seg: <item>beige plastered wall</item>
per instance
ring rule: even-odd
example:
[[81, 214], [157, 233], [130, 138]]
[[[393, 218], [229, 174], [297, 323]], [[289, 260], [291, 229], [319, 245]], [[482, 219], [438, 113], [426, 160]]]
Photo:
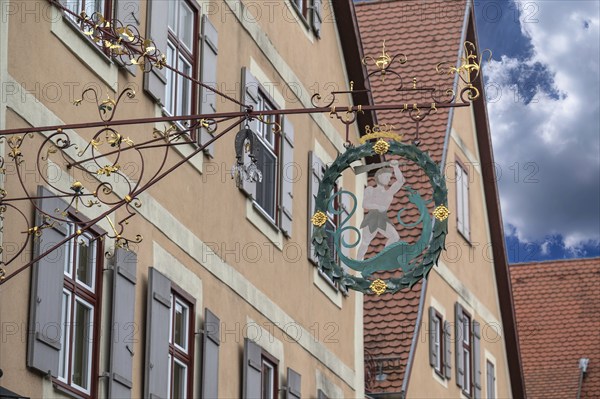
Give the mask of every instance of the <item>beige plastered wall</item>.
[[[290, 116], [295, 129], [294, 158], [300, 172], [294, 185], [293, 236], [289, 239], [258, 224], [249, 202], [227, 175], [234, 161], [233, 132], [215, 144], [215, 159], [199, 154], [141, 196], [142, 206], [127, 228], [132, 237], [139, 232], [145, 239], [135, 247], [138, 257], [135, 323], [139, 326], [134, 347], [134, 398], [143, 396], [144, 325], [148, 267], [155, 266], [181, 285], [189, 284], [196, 297], [196, 330], [200, 331], [204, 306], [220, 316], [222, 333], [220, 379], [220, 396], [237, 398], [241, 393], [243, 338], [248, 334], [279, 359], [280, 387], [285, 384], [285, 371], [288, 366], [302, 374], [302, 395], [316, 395], [317, 389], [327, 386], [346, 397], [357, 397], [363, 392], [362, 347], [362, 297], [354, 293], [340, 299], [316, 286], [314, 268], [307, 260], [307, 192], [309, 175], [308, 152], [319, 146], [333, 159], [342, 148], [344, 128], [326, 115]], [[2, 25], [0, 47], [3, 90], [0, 129], [99, 120], [95, 105], [88, 97], [78, 108], [72, 105], [84, 88], [95, 87], [104, 99], [129, 86], [138, 94], [119, 106], [115, 119], [138, 118], [160, 115], [160, 109], [144, 94], [142, 73], [129, 74], [99, 52], [45, 1], [12, 1], [16, 6]], [[326, 19], [322, 28], [322, 39], [316, 39], [303, 23], [290, 20], [295, 15], [288, 2], [269, 10], [260, 2], [262, 14], [238, 1], [199, 2], [219, 32], [219, 58], [218, 79], [224, 92], [239, 99], [241, 67], [250, 67], [270, 83], [284, 108], [310, 107], [310, 96], [317, 90], [348, 89], [336, 25], [332, 22], [330, 3], [324, 2]], [[18, 334], [3, 334], [0, 349], [0, 366], [4, 371], [2, 385], [29, 397], [59, 397], [49, 380], [26, 368], [26, 331], [29, 303], [29, 270], [0, 287], [0, 318], [18, 326]], [[164, 152], [153, 150], [146, 155], [145, 175], [141, 176], [141, 161], [132, 150], [120, 160], [127, 177], [114, 180], [115, 198], [127, 194], [127, 183], [148, 179]], [[108, 370], [108, 323], [111, 304], [108, 294], [102, 300], [103, 329], [100, 340], [99, 375]], [[53, 182], [64, 190], [78, 178], [91, 190], [95, 179], [62, 170]], [[119, 132], [137, 142], [149, 139], [153, 125], [122, 127]], [[195, 149], [192, 143], [168, 151], [167, 167]], [[361, 192], [364, 183], [344, 173], [344, 188]], [[15, 224], [5, 228], [3, 243], [19, 238], [22, 230]], [[94, 130], [82, 128], [73, 134], [82, 149]], [[41, 133], [23, 145], [29, 157], [45, 136]], [[27, 191], [34, 192], [38, 183], [33, 165], [26, 183]], [[217, 112], [238, 111], [240, 106], [220, 101]], [[5, 188], [10, 192], [20, 192], [12, 177]], [[145, 8], [140, 9], [141, 32], [145, 32]], [[110, 287], [111, 272], [103, 273], [104, 288]], [[106, 395], [104, 381], [101, 377], [98, 392], [101, 397]], [[33, 215], [33, 208], [26, 207], [26, 214]], [[197, 355], [202, 342], [196, 338]], [[24, 11], [37, 7], [37, 14]], [[358, 134], [355, 127], [351, 129], [353, 138]], [[199, 395], [197, 378], [194, 392]], [[72, 148], [69, 156], [76, 157]]]

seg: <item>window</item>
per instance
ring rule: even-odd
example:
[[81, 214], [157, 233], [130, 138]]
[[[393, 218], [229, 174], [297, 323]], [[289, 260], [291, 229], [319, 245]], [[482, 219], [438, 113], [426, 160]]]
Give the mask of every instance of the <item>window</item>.
[[[61, 348], [59, 352], [59, 366], [57, 378], [59, 384], [83, 394], [92, 396], [94, 385], [93, 370], [95, 366], [94, 352], [93, 348], [97, 340], [98, 329], [94, 327], [99, 305], [99, 275], [98, 256], [101, 252], [98, 238], [86, 232], [67, 243], [65, 249], [66, 255], [64, 265], [64, 282], [62, 300], [61, 323]], [[77, 228], [74, 222], [68, 224], [68, 234], [73, 234]]]
[[[279, 119], [274, 115], [262, 116], [262, 120], [266, 123], [259, 123], [256, 133], [259, 139], [258, 141], [257, 162], [262, 173], [262, 182], [257, 182], [255, 202], [268, 216], [274, 223], [277, 223], [277, 195], [279, 187], [278, 159], [279, 153], [279, 135], [275, 134], [274, 129]], [[258, 110], [267, 111], [276, 109], [260, 89], [258, 92]]]
[[253, 341], [245, 337], [244, 342], [243, 384], [242, 393], [242, 398], [255, 398], [274, 399], [279, 397], [278, 364], [278, 360]]
[[[196, 74], [196, 68], [195, 64], [197, 49], [196, 31], [197, 9], [185, 0], [170, 0], [168, 4], [167, 18], [168, 34], [166, 53], [167, 64], [188, 77], [195, 78]], [[167, 69], [166, 74], [167, 81], [164, 108], [167, 114], [180, 116], [192, 114], [195, 108], [195, 87], [190, 79]]]
[[[79, 16], [82, 11], [83, 11], [89, 16], [96, 12], [103, 15], [107, 19], [111, 19], [112, 17], [110, 10], [111, 10], [110, 6], [111, 0], [61, 0], [64, 6], [75, 14]], [[79, 24], [78, 18], [70, 14], [66, 14], [70, 19]]]
[[193, 330], [191, 325], [192, 305], [180, 295], [174, 291], [171, 296], [170, 328], [169, 345], [169, 386], [168, 390], [169, 394], [168, 398], [177, 399], [191, 397], [192, 377], [191, 371], [192, 367], [192, 356]]
[[276, 383], [277, 370], [277, 366], [276, 362], [272, 361], [269, 355], [263, 352], [262, 363], [262, 380], [261, 389], [262, 393], [261, 397], [265, 399], [273, 399], [278, 397], [278, 387]]
[[443, 324], [442, 317], [439, 313], [434, 310], [433, 318], [431, 316], [430, 332], [430, 336], [433, 354], [433, 360], [432, 365], [437, 373], [441, 376], [443, 376], [443, 365], [442, 361], [443, 357], [443, 333], [442, 328]]
[[481, 331], [479, 322], [471, 317], [463, 308], [460, 304], [456, 303], [455, 306], [456, 318], [455, 323], [456, 333], [455, 337], [456, 349], [456, 374], [457, 384], [462, 390], [463, 394], [469, 397], [480, 398], [482, 389], [481, 378], [480, 349]]
[[486, 365], [487, 373], [487, 398], [490, 399], [495, 399], [496, 397], [496, 385], [495, 368], [494, 364], [488, 360], [487, 359]]
[[[256, 225], [254, 217], [264, 219], [257, 222], [267, 228], [259, 228], [274, 242], [279, 239], [279, 232], [289, 239], [292, 235], [293, 203], [293, 183], [297, 181], [296, 166], [293, 153], [294, 141], [294, 129], [290, 117], [280, 117], [273, 115], [263, 115], [248, 121], [245, 126], [253, 132], [255, 137], [252, 141], [256, 147], [252, 148], [256, 161], [256, 167], [260, 170], [263, 180], [259, 182], [252, 179], [242, 178], [238, 185], [240, 189], [247, 197], [253, 201], [252, 215], [246, 215]], [[241, 101], [255, 110], [259, 111], [270, 111], [278, 108], [282, 104], [277, 104], [248, 68], [244, 67], [242, 71], [242, 86]], [[244, 170], [248, 171], [253, 164], [250, 154], [250, 148], [247, 144], [243, 156]]]
[[468, 240], [470, 240], [469, 210], [469, 176], [465, 168], [458, 162], [456, 164], [456, 186], [457, 198], [456, 196], [457, 203], [456, 210], [458, 231]]
[[308, 2], [311, 0], [292, 0], [292, 3], [303, 17], [307, 20], [308, 20], [308, 12], [309, 8], [308, 7]]

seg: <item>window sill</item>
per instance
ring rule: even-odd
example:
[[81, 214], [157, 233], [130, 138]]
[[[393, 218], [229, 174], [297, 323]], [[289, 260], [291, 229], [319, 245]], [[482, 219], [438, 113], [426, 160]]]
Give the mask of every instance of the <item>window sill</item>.
[[52, 7], [51, 32], [84, 64], [114, 91], [118, 81], [118, 68], [107, 55], [102, 52], [100, 48], [83, 35], [75, 23], [66, 16], [56, 7]]
[[448, 388], [448, 380], [443, 376], [442, 376], [440, 372], [433, 368], [432, 369], [432, 375], [434, 380], [441, 385], [446, 388]]
[[[300, 27], [305, 34], [308, 40], [313, 44], [315, 36], [310, 25], [308, 18], [303, 15], [296, 5], [292, 0], [288, 0], [288, 8], [290, 8], [296, 16], [296, 21], [300, 26]], [[310, 9], [306, 12], [310, 13], [311, 11]]]
[[53, 378], [52, 383], [54, 390], [59, 392], [60, 394], [68, 396], [69, 398], [80, 399], [85, 399], [89, 397], [82, 393], [75, 393], [74, 388], [70, 388]]
[[275, 247], [282, 251], [283, 249], [283, 234], [280, 229], [276, 226], [271, 218], [263, 212], [258, 205], [250, 198], [246, 198], [246, 218], [263, 234], [273, 243]]
[[463, 238], [469, 245], [470, 246], [472, 246], [472, 242], [468, 235], [464, 234], [458, 227], [457, 230], [459, 234], [459, 236]]
[[338, 288], [334, 286], [330, 280], [322, 274], [318, 267], [313, 267], [313, 282], [316, 287], [336, 306], [340, 309], [342, 308], [343, 301], [343, 296]]

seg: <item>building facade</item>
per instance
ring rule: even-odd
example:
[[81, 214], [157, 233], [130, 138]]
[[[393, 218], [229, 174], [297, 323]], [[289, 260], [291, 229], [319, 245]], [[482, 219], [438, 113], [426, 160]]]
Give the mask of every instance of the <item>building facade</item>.
[[[222, 122], [214, 133], [204, 125], [191, 128], [180, 116], [234, 112], [246, 109], [240, 103], [265, 111], [312, 107], [313, 94], [350, 90], [350, 81], [364, 82], [365, 76], [351, 1], [289, 0], [275, 2], [174, 0], [69, 0], [62, 2], [68, 13], [51, 0], [1, 0], [0, 51], [0, 130], [96, 122], [96, 126], [5, 136], [0, 142], [3, 205], [14, 199], [2, 212], [2, 268], [7, 276], [0, 286], [1, 341], [0, 346], [0, 386], [25, 398], [245, 397], [362, 397], [364, 392], [362, 319], [362, 294], [341, 291], [316, 269], [308, 242], [311, 204], [323, 166], [344, 150], [345, 126], [323, 114], [269, 115], [244, 122], [191, 158], [195, 151], [229, 126]], [[154, 41], [143, 46], [149, 52], [160, 49], [166, 63], [193, 79], [186, 79], [166, 68], [143, 71], [109, 52], [119, 43], [97, 40], [96, 27], [81, 24], [80, 10], [102, 25], [97, 13], [122, 21], [120, 36], [125, 41], [137, 33]], [[256, 133], [262, 182], [241, 181], [239, 189], [229, 175], [236, 160], [234, 134], [247, 126]], [[114, 112], [114, 120], [169, 116], [179, 120], [104, 126], [103, 119]], [[346, 173], [338, 184], [359, 194], [367, 180]], [[17, 274], [11, 274], [71, 235], [75, 236]], [[368, 97], [341, 95], [339, 104], [368, 103]], [[82, 227], [111, 207], [110, 203], [121, 206], [88, 229]], [[352, 141], [358, 137], [359, 127], [369, 121], [368, 113], [349, 128]], [[203, 81], [228, 96], [220, 96], [193, 81]], [[169, 141], [177, 132], [190, 130], [175, 141]], [[115, 100], [126, 88], [136, 92]], [[143, 192], [135, 191], [151, 182], [157, 182]], [[26, 196], [33, 201], [15, 201]]]
[[[378, 120], [394, 125], [408, 141], [418, 139], [422, 150], [427, 151], [441, 167], [447, 182], [450, 214], [446, 250], [425, 281], [393, 295], [365, 298], [365, 351], [367, 396], [374, 398], [524, 398], [524, 392], [508, 270], [506, 259], [483, 87], [480, 82], [474, 84], [480, 96], [468, 107], [436, 110], [416, 125], [405, 113], [377, 112]], [[477, 44], [471, 1], [366, 1], [355, 3], [365, 53], [380, 51], [383, 38], [390, 56], [405, 54], [407, 62], [389, 66], [403, 77], [401, 83], [388, 72], [385, 83], [371, 80], [375, 102], [404, 103], [410, 104], [428, 97], [415, 89], [434, 87], [438, 95], [461, 96], [468, 85], [459, 77], [449, 82], [446, 70], [438, 68], [441, 62], [461, 70], [463, 79], [478, 72], [460, 67], [479, 60], [467, 57], [474, 54], [470, 43]], [[402, 171], [408, 184], [415, 188], [426, 188], [428, 184], [421, 171], [408, 165]], [[396, 212], [407, 207], [404, 223], [415, 222], [417, 217], [400, 195], [390, 208]], [[415, 242], [414, 233], [396, 223], [399, 233], [406, 242]], [[385, 244], [385, 238], [380, 236], [373, 241], [370, 254], [378, 252]]]

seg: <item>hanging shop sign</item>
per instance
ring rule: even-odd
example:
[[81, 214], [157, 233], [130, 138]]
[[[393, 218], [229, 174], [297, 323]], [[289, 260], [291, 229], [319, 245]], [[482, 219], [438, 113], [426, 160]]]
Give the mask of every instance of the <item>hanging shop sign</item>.
[[[313, 245], [322, 272], [346, 289], [352, 289], [368, 294], [392, 293], [412, 286], [427, 275], [437, 262], [444, 247], [448, 224], [447, 191], [445, 181], [438, 165], [414, 144], [404, 144], [397, 139], [388, 141], [383, 138], [394, 136], [389, 132], [380, 131], [364, 136], [360, 146], [349, 146], [326, 170], [319, 187], [314, 213], [311, 220], [313, 227]], [[384, 156], [390, 160], [367, 166], [372, 170], [376, 170], [374, 175], [375, 185], [366, 187], [361, 205], [354, 193], [344, 190], [336, 190], [336, 182], [343, 172], [351, 167], [352, 163], [377, 155]], [[431, 193], [421, 192], [406, 184], [400, 165], [416, 164], [428, 178], [431, 188]], [[385, 248], [365, 259], [371, 242], [379, 232], [386, 240]], [[417, 241], [409, 243], [402, 240], [401, 236], [414, 236], [414, 234], [399, 234], [396, 225], [402, 230], [413, 229], [420, 230]], [[408, 207], [417, 208], [418, 220], [409, 223], [402, 219]], [[390, 206], [403, 196], [407, 196], [408, 205], [395, 213]], [[359, 227], [351, 225], [352, 218], [358, 212], [364, 212], [363, 220]], [[356, 248], [356, 259], [347, 255], [347, 249]], [[327, 223], [328, 218], [337, 218], [337, 228], [331, 228], [332, 223]], [[346, 209], [340, 204], [348, 204]]]

